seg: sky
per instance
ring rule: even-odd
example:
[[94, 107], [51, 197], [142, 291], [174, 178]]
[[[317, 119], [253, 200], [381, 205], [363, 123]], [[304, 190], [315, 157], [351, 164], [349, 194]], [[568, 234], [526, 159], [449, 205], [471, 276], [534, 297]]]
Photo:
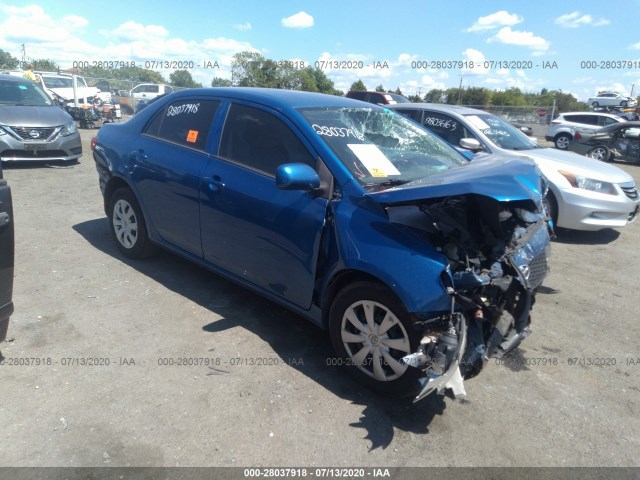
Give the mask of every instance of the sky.
[[[360, 78], [370, 90], [381, 84], [387, 89], [400, 88], [405, 95], [424, 94], [433, 88], [466, 87], [485, 87], [496, 90], [517, 87], [526, 92], [539, 92], [542, 88], [560, 90], [584, 100], [603, 89], [640, 96], [640, 0], [567, 0], [559, 1], [539, 0], [531, 2], [399, 0], [392, 2], [353, 0], [280, 0], [269, 2], [255, 0], [162, 2], [126, 2], [121, 0], [72, 2], [50, 1], [24, 2], [8, 0], [0, 6], [0, 47], [20, 60], [25, 52], [27, 57], [52, 59], [64, 69], [86, 62], [133, 62], [138, 66], [154, 66], [160, 61], [187, 67], [194, 79], [207, 87], [214, 76], [230, 78], [230, 63], [235, 52], [254, 51], [272, 59], [320, 67], [340, 90], [347, 91], [352, 83]], [[166, 78], [174, 70], [159, 68]]]

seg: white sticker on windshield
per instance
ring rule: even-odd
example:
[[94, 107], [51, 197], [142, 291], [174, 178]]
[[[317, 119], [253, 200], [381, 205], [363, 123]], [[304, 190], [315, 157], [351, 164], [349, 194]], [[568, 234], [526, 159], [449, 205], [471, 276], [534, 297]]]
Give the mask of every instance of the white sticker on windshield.
[[464, 117], [471, 123], [475, 126], [481, 130], [489, 129], [489, 125], [486, 123], [479, 117], [475, 115], [472, 115]]
[[386, 177], [392, 175], [401, 175], [401, 173], [391, 162], [377, 146], [373, 144], [348, 144], [348, 146], [368, 171], [372, 177]]

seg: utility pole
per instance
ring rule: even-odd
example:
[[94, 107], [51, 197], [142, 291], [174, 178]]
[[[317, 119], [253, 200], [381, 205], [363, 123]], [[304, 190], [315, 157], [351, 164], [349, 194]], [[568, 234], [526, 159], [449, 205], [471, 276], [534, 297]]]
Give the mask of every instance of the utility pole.
[[457, 104], [459, 105], [461, 104], [462, 88], [462, 84], [463, 78], [461, 74], [460, 79], [459, 90]]

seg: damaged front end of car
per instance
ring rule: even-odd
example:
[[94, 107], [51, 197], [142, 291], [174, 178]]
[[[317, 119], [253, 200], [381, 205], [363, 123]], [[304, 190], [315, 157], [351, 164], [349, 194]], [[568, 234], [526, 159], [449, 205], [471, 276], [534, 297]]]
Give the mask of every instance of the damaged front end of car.
[[434, 315], [416, 315], [415, 327], [422, 331], [422, 339], [417, 351], [402, 358], [405, 363], [422, 371], [422, 388], [414, 401], [420, 400], [434, 391], [443, 394], [449, 388], [456, 397], [466, 395], [463, 380], [477, 375], [490, 358], [499, 358], [519, 345], [530, 333], [530, 313], [535, 300], [535, 289], [541, 285], [548, 271], [547, 261], [551, 228], [541, 200], [546, 188], [543, 181], [538, 192], [527, 198], [508, 199], [477, 193], [463, 193], [432, 199], [422, 199], [385, 206], [390, 222], [409, 228], [436, 247], [449, 262], [441, 277], [444, 288], [451, 299], [451, 310]]

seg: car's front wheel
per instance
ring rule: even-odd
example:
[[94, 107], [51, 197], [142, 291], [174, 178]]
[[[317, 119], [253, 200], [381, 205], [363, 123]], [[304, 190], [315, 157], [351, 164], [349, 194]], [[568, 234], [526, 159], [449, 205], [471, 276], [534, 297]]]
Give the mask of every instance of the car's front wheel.
[[120, 251], [129, 258], [136, 259], [141, 259], [149, 256], [154, 253], [155, 247], [149, 239], [145, 220], [138, 202], [134, 194], [129, 188], [124, 187], [116, 190], [110, 198], [108, 211], [109, 217], [109, 222], [112, 235]]
[[410, 323], [410, 315], [400, 300], [386, 287], [378, 283], [370, 282], [359, 282], [348, 286], [337, 294], [330, 309], [329, 327], [332, 343], [337, 354], [335, 365], [345, 366], [356, 379], [376, 391], [393, 396], [404, 397], [416, 394], [419, 389], [419, 370], [403, 363], [401, 359], [416, 350], [419, 344], [420, 336]]
[[610, 158], [610, 154], [609, 149], [603, 146], [598, 146], [587, 152], [587, 156], [594, 159], [603, 161], [608, 162]]
[[561, 150], [566, 150], [571, 140], [571, 136], [567, 134], [559, 134], [555, 139], [555, 147]]
[[596, 108], [599, 107], [599, 103], [596, 101], [595, 100], [592, 104], [592, 107]]

